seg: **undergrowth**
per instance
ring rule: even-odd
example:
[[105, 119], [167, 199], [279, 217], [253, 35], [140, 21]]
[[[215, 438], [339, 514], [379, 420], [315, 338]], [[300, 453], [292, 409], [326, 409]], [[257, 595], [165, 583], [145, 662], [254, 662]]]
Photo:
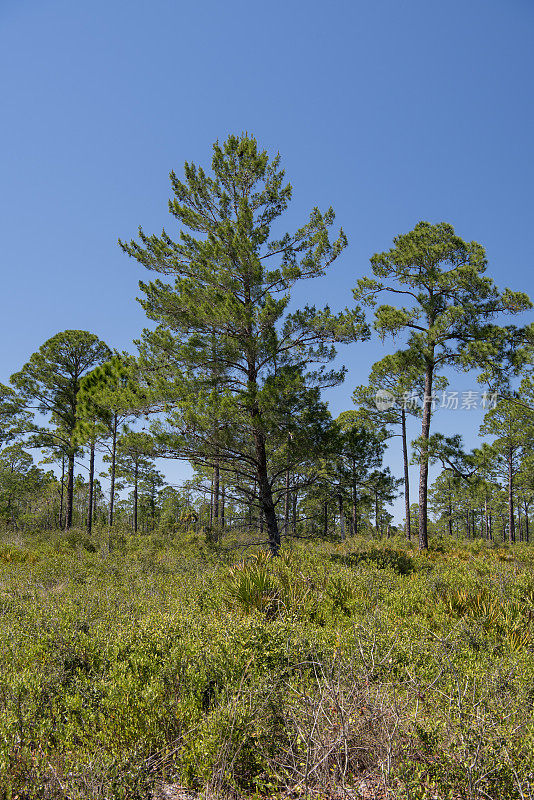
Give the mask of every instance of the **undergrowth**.
[[401, 798], [531, 798], [534, 767], [532, 708], [534, 697], [534, 549], [524, 544], [512, 548], [441, 541], [421, 555], [400, 540], [288, 545], [274, 562], [265, 554], [207, 544], [193, 535], [109, 536], [72, 531], [68, 534], [4, 535], [0, 540], [0, 796], [13, 799], [148, 798], [157, 781], [173, 781], [212, 793], [273, 796], [290, 790], [294, 795], [351, 788], [362, 774], [376, 774]]

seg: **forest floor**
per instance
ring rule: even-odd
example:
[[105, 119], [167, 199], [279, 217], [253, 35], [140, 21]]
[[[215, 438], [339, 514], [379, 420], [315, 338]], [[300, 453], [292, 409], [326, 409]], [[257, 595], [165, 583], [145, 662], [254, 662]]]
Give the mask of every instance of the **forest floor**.
[[215, 546], [190, 533], [133, 535], [73, 532], [0, 534], [0, 796], [16, 800], [80, 800], [84, 798], [139, 800], [170, 795], [173, 784], [185, 797], [387, 800], [534, 798], [534, 546], [432, 540], [430, 551], [421, 554], [403, 540], [356, 539], [339, 542], [286, 543], [278, 560], [240, 548], [238, 534]]

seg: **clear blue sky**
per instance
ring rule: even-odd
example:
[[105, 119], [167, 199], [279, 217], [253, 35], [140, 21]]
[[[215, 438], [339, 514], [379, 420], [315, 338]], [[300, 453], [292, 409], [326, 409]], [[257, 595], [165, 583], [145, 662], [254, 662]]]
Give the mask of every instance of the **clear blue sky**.
[[[298, 301], [329, 302], [335, 310], [348, 304], [357, 278], [368, 271], [368, 258], [420, 220], [452, 222], [460, 236], [485, 244], [496, 283], [534, 293], [532, 270], [532, 224], [534, 216], [534, 4], [529, 0], [381, 0], [236, 2], [195, 2], [94, 0], [90, 3], [55, 0], [0, 0], [0, 59], [2, 122], [0, 129], [2, 308], [0, 319], [0, 380], [6, 381], [49, 336], [68, 328], [92, 330], [114, 347], [127, 350], [146, 322], [135, 297], [142, 269], [119, 251], [116, 238], [134, 236], [139, 223], [149, 232], [168, 224], [169, 170], [180, 171], [185, 159], [209, 166], [212, 142], [232, 132], [251, 131], [269, 151], [279, 150], [295, 195], [287, 226], [301, 223], [313, 205], [333, 205], [351, 243], [328, 277], [298, 293]], [[334, 414], [350, 406], [351, 389], [366, 379], [371, 363], [388, 350], [377, 342], [346, 348], [339, 354], [350, 370], [345, 384], [329, 395]], [[481, 418], [472, 412], [444, 412], [435, 429], [465, 431], [470, 445]], [[454, 384], [462, 390], [468, 386], [465, 375]]]

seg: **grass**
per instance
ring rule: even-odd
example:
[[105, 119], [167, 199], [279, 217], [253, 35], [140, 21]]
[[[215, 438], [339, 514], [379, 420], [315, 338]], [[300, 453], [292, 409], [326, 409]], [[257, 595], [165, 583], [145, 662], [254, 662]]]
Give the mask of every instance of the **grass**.
[[148, 798], [157, 781], [167, 781], [226, 795], [265, 796], [338, 792], [355, 786], [360, 776], [373, 773], [399, 798], [531, 798], [534, 769], [532, 706], [534, 695], [534, 548], [519, 544], [512, 548], [436, 541], [428, 553], [419, 554], [400, 540], [330, 543], [290, 547], [274, 562], [259, 552], [235, 563], [236, 550], [223, 550], [189, 535], [114, 536], [110, 551], [107, 535], [73, 533], [4, 535], [0, 540], [0, 796], [12, 799]]

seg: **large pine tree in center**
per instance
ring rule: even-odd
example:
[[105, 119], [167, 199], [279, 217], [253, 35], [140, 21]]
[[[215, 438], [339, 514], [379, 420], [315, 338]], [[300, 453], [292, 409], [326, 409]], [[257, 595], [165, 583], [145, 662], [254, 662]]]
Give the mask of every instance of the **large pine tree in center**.
[[[335, 217], [332, 208], [323, 213], [314, 207], [307, 225], [276, 240], [271, 237], [271, 224], [286, 210], [293, 190], [285, 181], [279, 155], [270, 159], [251, 136], [230, 136], [223, 145], [214, 144], [211, 176], [192, 163], [186, 163], [184, 180], [170, 173], [174, 196], [168, 208], [182, 228], [176, 242], [163, 230], [161, 235], [146, 235], [140, 228], [138, 241], [120, 242], [123, 250], [149, 269], [169, 277], [139, 284], [144, 296], [140, 301], [149, 318], [157, 323], [156, 331], [144, 331], [141, 352], [167, 408], [173, 407], [175, 424], [183, 432], [184, 455], [218, 463], [230, 459], [233, 464], [252, 465], [273, 554], [278, 552], [280, 542], [269, 462], [269, 436], [277, 422], [273, 419], [274, 393], [280, 393], [280, 376], [304, 369], [311, 362], [324, 362], [333, 357], [332, 340], [353, 340], [362, 334], [362, 322], [359, 310], [333, 318], [328, 308], [318, 311], [310, 306], [292, 315], [287, 313], [291, 287], [297, 280], [319, 276], [347, 245], [343, 231], [331, 242], [328, 231]], [[308, 385], [326, 380], [321, 370], [308, 377]], [[330, 373], [326, 381], [336, 380]]]

